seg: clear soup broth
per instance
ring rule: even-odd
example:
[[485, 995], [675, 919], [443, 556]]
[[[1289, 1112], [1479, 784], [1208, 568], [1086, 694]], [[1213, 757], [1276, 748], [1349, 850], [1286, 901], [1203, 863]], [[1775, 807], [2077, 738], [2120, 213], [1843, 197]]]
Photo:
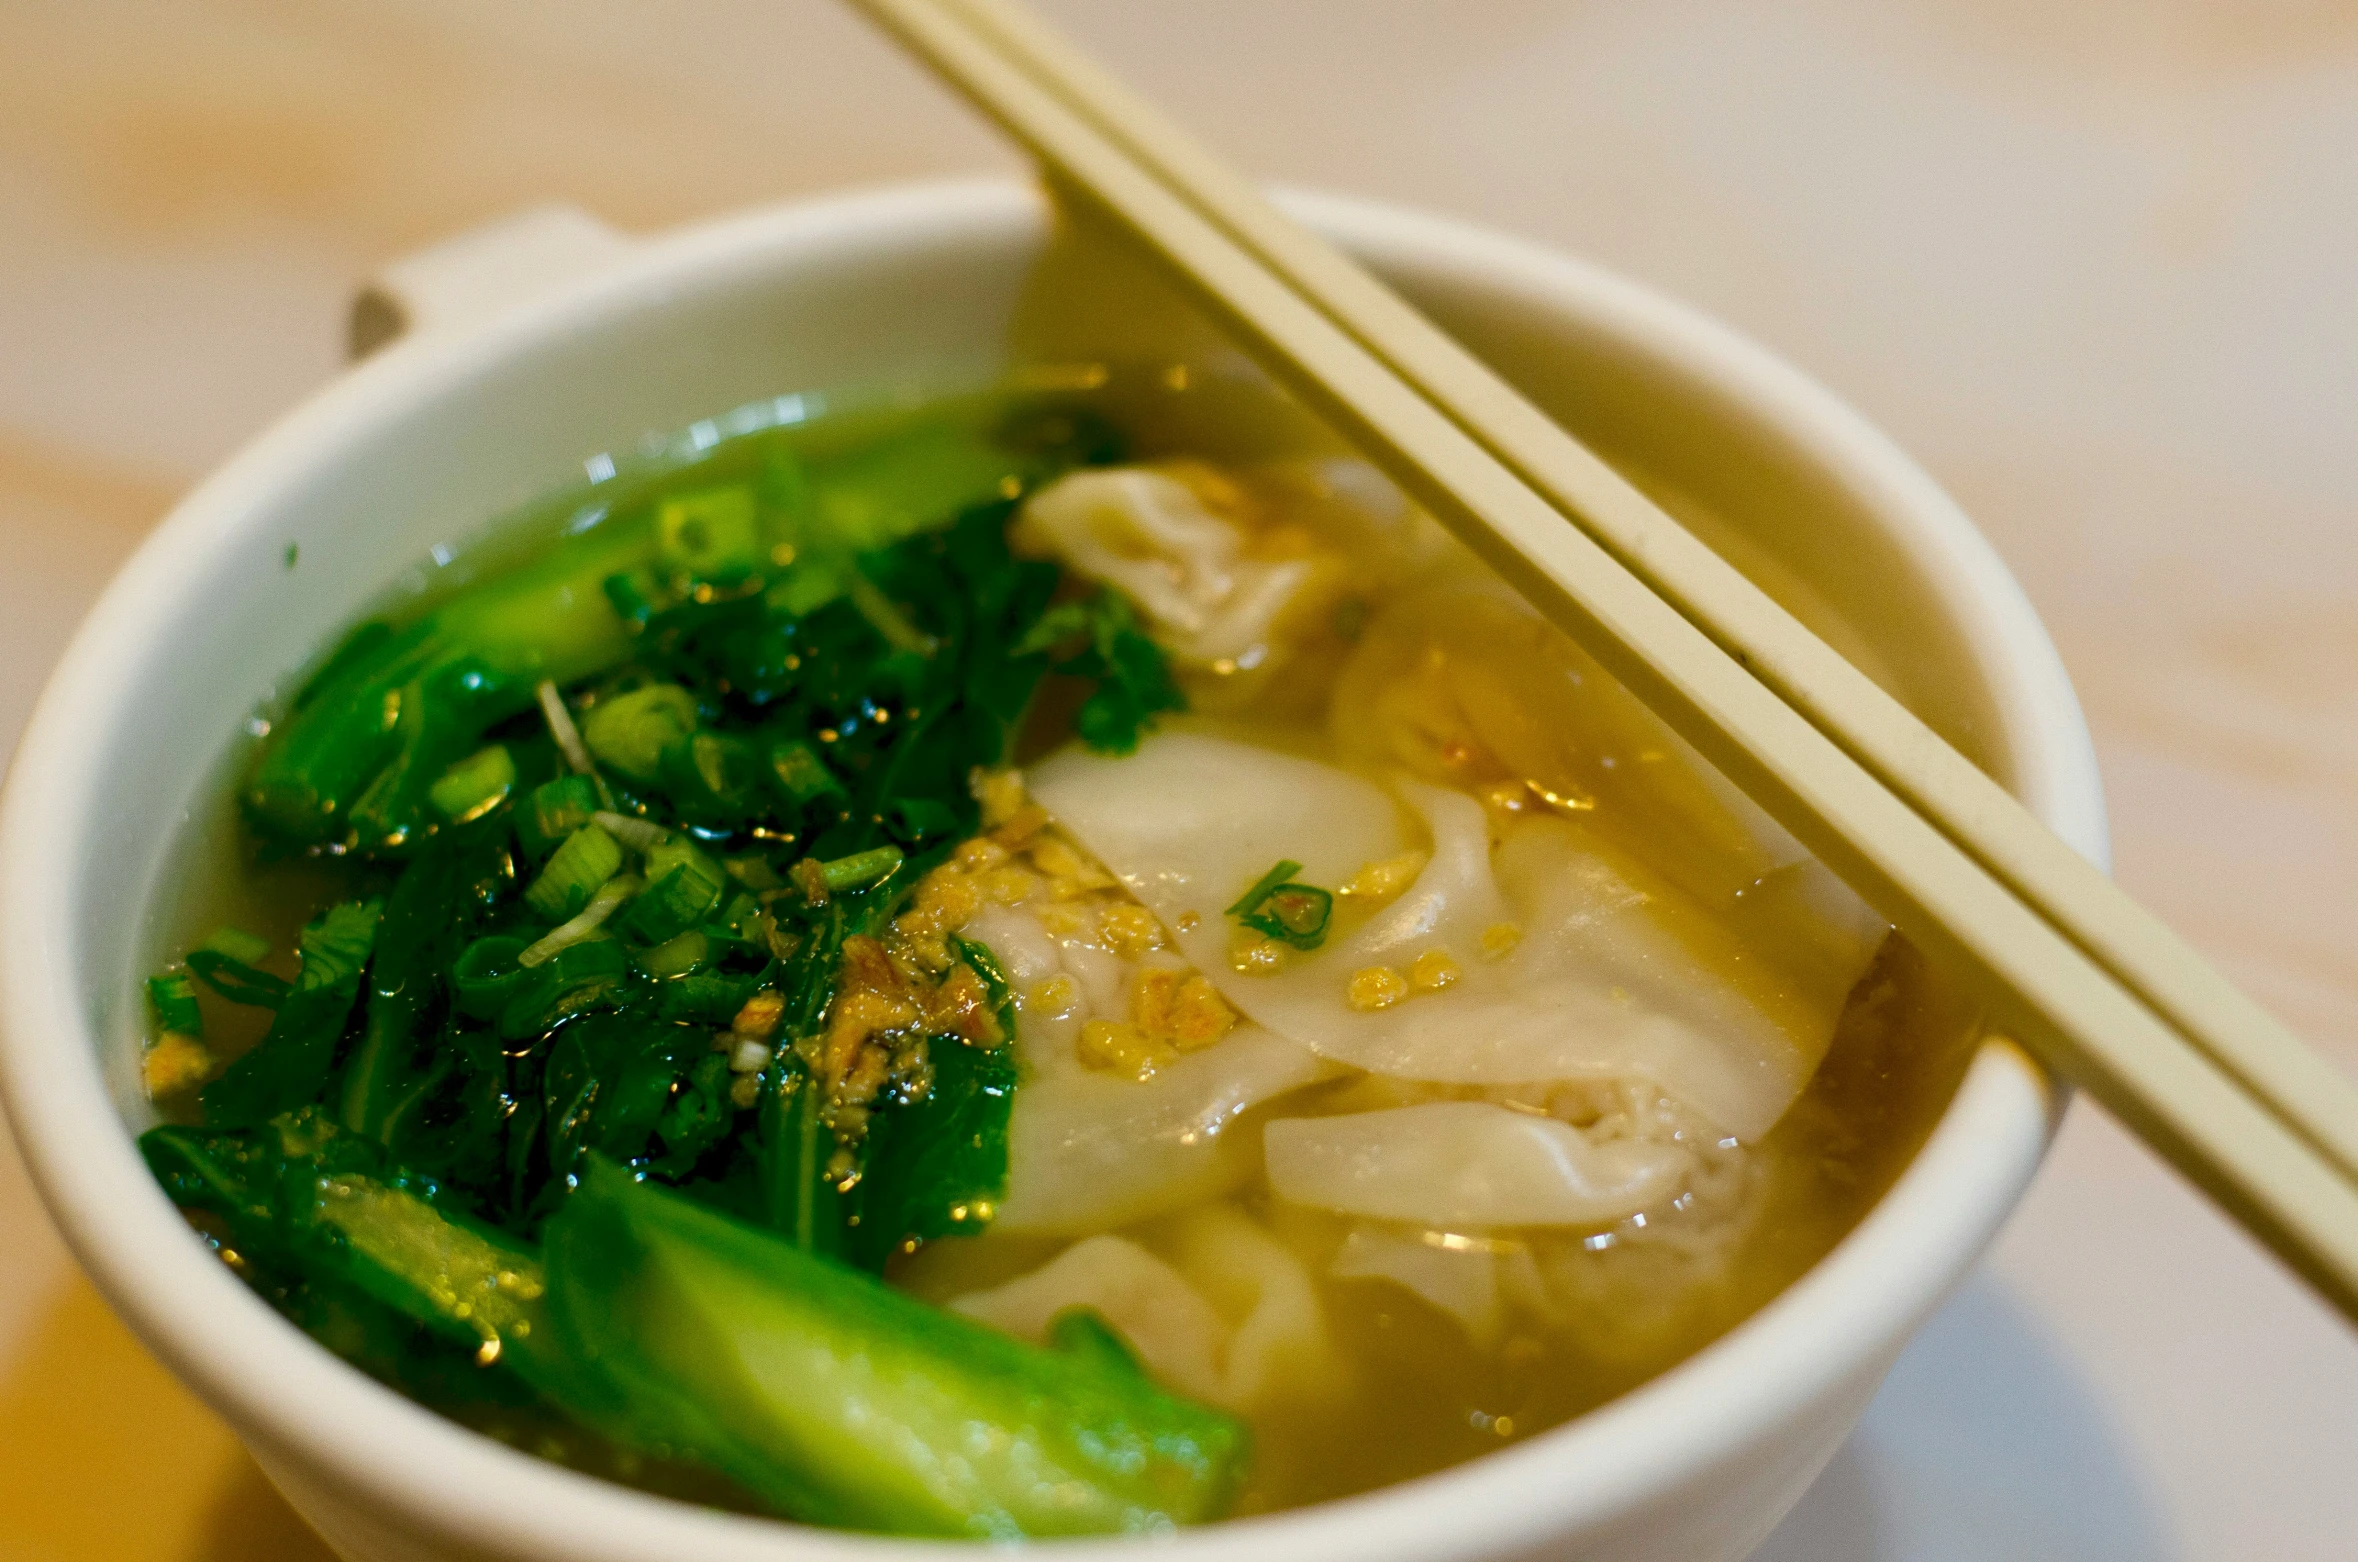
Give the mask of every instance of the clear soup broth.
[[1166, 1528], [1363, 1492], [1534, 1436], [1643, 1382], [1727, 1332], [1825, 1253], [1887, 1187], [1937, 1117], [1969, 1054], [1970, 1017], [1905, 944], [1692, 752], [1368, 467], [1303, 440], [1223, 435], [1259, 416], [1178, 374], [1034, 374], [1012, 389], [813, 417], [819, 398], [782, 397], [505, 524], [399, 585], [260, 729], [171, 890], [145, 1076], [164, 1120], [142, 1147], [200, 1234], [292, 1320], [366, 1372], [489, 1435], [621, 1481], [724, 1506], [865, 1530], [993, 1537]]

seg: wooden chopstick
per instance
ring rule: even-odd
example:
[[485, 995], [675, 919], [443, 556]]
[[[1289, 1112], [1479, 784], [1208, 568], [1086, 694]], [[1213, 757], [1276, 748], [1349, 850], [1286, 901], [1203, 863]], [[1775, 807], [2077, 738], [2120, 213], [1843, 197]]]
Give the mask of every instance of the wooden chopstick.
[[2352, 1177], [2358, 1179], [2358, 1085], [2283, 1027], [1915, 716], [1449, 336], [1329, 244], [1281, 215], [1240, 175], [1024, 6], [1011, 0], [941, 0], [1049, 92], [1256, 258], [1440, 409], [1655, 591], [1997, 877]]
[[2337, 1105], [2358, 1092], [2279, 1029], [1943, 743], [1603, 465], [1351, 263], [1290, 225], [1186, 138], [1007, 0], [857, 0], [865, 9], [1026, 145], [1060, 184], [1132, 235], [1276, 373], [1928, 952], [1971, 977], [2000, 1022], [2085, 1086], [2351, 1317], [2358, 1317], [2358, 1115]]

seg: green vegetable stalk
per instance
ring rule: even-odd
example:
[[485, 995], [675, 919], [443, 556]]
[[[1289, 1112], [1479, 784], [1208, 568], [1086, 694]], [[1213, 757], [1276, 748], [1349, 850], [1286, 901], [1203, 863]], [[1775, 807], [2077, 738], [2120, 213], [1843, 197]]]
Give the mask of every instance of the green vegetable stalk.
[[689, 1450], [792, 1515], [810, 1522], [877, 1531], [995, 1539], [1164, 1529], [1220, 1516], [1232, 1498], [1247, 1455], [1247, 1432], [1229, 1416], [1165, 1393], [1096, 1333], [1063, 1350], [1038, 1349], [894, 1291], [874, 1278], [801, 1251], [790, 1241], [638, 1182], [611, 1164], [593, 1160], [581, 1186], [546, 1229], [547, 1341], [584, 1380], [574, 1392], [608, 1396], [591, 1421], [638, 1445]]
[[[1015, 448], [962, 428], [923, 424], [826, 463], [805, 478], [786, 451], [773, 452], [794, 475], [764, 515], [750, 486], [678, 495], [564, 540], [532, 564], [465, 590], [407, 626], [368, 624], [322, 669], [266, 742], [243, 795], [248, 815], [267, 834], [300, 846], [347, 840], [366, 847], [400, 846], [422, 825], [466, 810], [493, 789], [485, 777], [451, 768], [478, 750], [487, 727], [529, 709], [542, 679], [568, 686], [629, 661], [644, 605], [640, 582], [741, 577], [775, 559], [787, 560], [774, 592], [801, 614], [848, 594], [869, 613], [898, 614], [859, 574], [854, 556], [949, 522], [968, 509], [1021, 491], [1066, 465], [1067, 452]], [[641, 701], [620, 720], [595, 714], [585, 735], [605, 760], [636, 780], [652, 780], [664, 743], [693, 730], [695, 712], [678, 708], [676, 691]], [[444, 784], [443, 808], [428, 812], [435, 785]]]

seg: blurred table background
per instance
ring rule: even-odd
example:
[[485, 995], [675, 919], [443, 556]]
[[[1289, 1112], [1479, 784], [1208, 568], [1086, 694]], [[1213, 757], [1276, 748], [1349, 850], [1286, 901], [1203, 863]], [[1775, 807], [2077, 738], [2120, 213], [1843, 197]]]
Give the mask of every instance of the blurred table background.
[[[1589, 256], [1697, 303], [1786, 354], [1888, 429], [1960, 498], [2025, 583], [2079, 683], [2109, 780], [2120, 878], [2311, 1040], [2358, 1067], [2358, 98], [2358, 8], [2344, 0], [1659, 0], [1048, 0], [1051, 12], [1257, 174], [1429, 206]], [[8, 0], [0, 9], [0, 755], [87, 601], [181, 490], [337, 368], [348, 294], [383, 259], [516, 207], [559, 198], [637, 230], [857, 182], [1017, 166], [983, 127], [827, 0], [150, 0]], [[1907, 1354], [1856, 1436], [1762, 1555], [1780, 1562], [1981, 1562], [2347, 1558], [2358, 1543], [2358, 1341], [2098, 1113], [2082, 1105], [1992, 1257]], [[0, 1562], [324, 1558], [216, 1421], [147, 1358], [70, 1265], [7, 1146], [0, 1142]]]

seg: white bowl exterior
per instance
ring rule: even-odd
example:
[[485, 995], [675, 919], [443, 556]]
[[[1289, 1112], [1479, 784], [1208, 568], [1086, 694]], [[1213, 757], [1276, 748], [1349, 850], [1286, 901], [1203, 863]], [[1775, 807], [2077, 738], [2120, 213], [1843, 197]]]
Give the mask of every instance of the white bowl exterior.
[[[264, 693], [427, 549], [561, 483], [587, 457], [796, 386], [923, 384], [994, 367], [1050, 224], [1038, 196], [1011, 184], [918, 186], [755, 213], [638, 245], [611, 269], [471, 327], [397, 344], [300, 407], [188, 498], [116, 579], [76, 637], [27, 727], [0, 811], [0, 1087], [29, 1166], [76, 1255], [140, 1335], [234, 1425], [292, 1501], [346, 1556], [378, 1562], [487, 1558], [585, 1562], [913, 1557], [938, 1545], [802, 1530], [651, 1499], [489, 1444], [373, 1383], [302, 1339], [195, 1242], [136, 1156], [135, 919], [150, 914], [166, 848], [201, 796], [207, 764]], [[1288, 196], [1289, 205], [1385, 273], [1576, 429], [1736, 514], [1878, 640], [1910, 697], [2083, 853], [2104, 856], [2101, 800], [2086, 732], [2053, 649], [2003, 567], [1928, 477], [1829, 395], [1743, 340], [1628, 282], [1459, 225], [1328, 197]], [[1442, 1474], [1312, 1509], [1192, 1531], [1158, 1549], [1180, 1559], [1737, 1558], [1764, 1536], [1845, 1436], [1905, 1338], [1971, 1265], [2037, 1166], [2058, 1102], [2041, 1072], [2003, 1043], [1986, 1046], [1925, 1149], [1866, 1221], [1788, 1293], [1689, 1362], [1571, 1425]], [[1111, 1562], [1131, 1545], [1074, 1541], [1058, 1554]]]

